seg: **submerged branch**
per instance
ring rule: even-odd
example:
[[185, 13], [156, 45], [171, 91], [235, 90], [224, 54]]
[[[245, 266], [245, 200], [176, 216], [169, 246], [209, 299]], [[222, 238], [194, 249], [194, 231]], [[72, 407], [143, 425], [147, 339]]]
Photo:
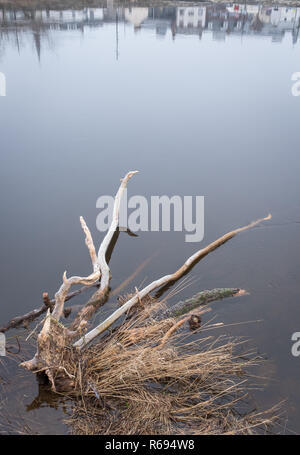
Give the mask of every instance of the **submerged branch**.
[[[48, 293], [43, 293], [43, 298], [44, 304], [38, 308], [31, 311], [23, 315], [17, 316], [13, 318], [7, 323], [4, 326], [0, 327], [0, 332], [4, 333], [5, 332], [13, 328], [17, 328], [23, 324], [25, 328], [30, 323], [43, 314], [47, 312], [48, 308], [52, 309], [55, 303], [55, 299], [49, 299]], [[66, 301], [79, 294], [91, 286], [86, 286], [70, 294], [66, 297]], [[64, 310], [64, 316], [67, 317], [71, 314], [72, 308], [67, 306]]]
[[246, 292], [236, 288], [217, 288], [215, 289], [202, 291], [196, 294], [190, 298], [184, 301], [180, 301], [174, 305], [169, 308], [162, 311], [155, 315], [155, 320], [160, 320], [168, 318], [175, 318], [184, 315], [201, 306], [216, 301], [226, 298], [242, 295]]
[[[16, 328], [23, 324], [26, 325], [30, 323], [40, 316], [45, 313], [50, 306], [52, 310], [55, 304], [55, 299], [50, 299], [47, 293], [43, 293], [43, 297], [44, 303], [43, 305], [27, 313], [13, 318], [4, 325], [0, 327], [0, 332], [4, 333], [5, 332], [13, 328]], [[83, 286], [79, 289], [74, 291], [67, 294], [65, 298], [65, 302], [68, 301], [86, 291], [94, 287], [99, 287], [100, 283], [98, 282], [89, 285]], [[64, 310], [64, 316], [68, 317], [72, 311], [73, 307], [65, 307]], [[45, 295], [47, 295], [47, 302], [45, 302]]]

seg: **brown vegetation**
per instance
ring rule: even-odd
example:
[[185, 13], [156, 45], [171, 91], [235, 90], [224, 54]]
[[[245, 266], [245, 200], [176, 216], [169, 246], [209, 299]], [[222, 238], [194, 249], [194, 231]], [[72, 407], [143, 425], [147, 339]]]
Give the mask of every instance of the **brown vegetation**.
[[176, 335], [174, 330], [165, 342], [161, 343], [169, 329], [176, 323], [176, 319], [166, 319], [158, 322], [154, 319], [148, 307], [132, 318], [112, 333], [81, 353], [80, 358], [74, 357], [68, 367], [75, 380], [73, 392], [77, 399], [72, 418], [69, 420], [73, 433], [81, 434], [249, 434], [266, 431], [274, 421], [276, 412], [275, 408], [265, 413], [240, 413], [245, 398], [250, 379], [247, 370], [262, 361], [251, 352], [239, 354], [243, 345], [241, 341], [220, 337], [197, 335], [197, 340], [187, 341], [186, 330]]

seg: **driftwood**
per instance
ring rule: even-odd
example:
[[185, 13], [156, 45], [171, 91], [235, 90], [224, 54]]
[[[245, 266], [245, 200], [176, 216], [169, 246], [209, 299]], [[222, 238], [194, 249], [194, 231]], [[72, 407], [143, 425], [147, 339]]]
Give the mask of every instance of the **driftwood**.
[[109, 290], [110, 274], [110, 270], [106, 260], [106, 254], [114, 234], [118, 227], [120, 206], [122, 197], [128, 182], [138, 171], [131, 171], [121, 180], [121, 184], [115, 198], [112, 221], [111, 225], [99, 248], [98, 255], [96, 261], [98, 269], [101, 271], [101, 277], [100, 288], [94, 294], [82, 310], [77, 315], [71, 327], [72, 330], [79, 331], [85, 328], [89, 320], [98, 309], [102, 305], [106, 302]]
[[[46, 313], [48, 308], [53, 309], [55, 304], [55, 298], [50, 299], [48, 292], [44, 292], [42, 296], [43, 305], [25, 314], [15, 317], [10, 320], [4, 325], [0, 327], [0, 332], [4, 333], [5, 332], [11, 329], [20, 327], [21, 326], [27, 327], [29, 323], [30, 323], [43, 314]], [[153, 255], [141, 263], [131, 276], [126, 279], [119, 287], [115, 289], [111, 292], [111, 296], [117, 295], [121, 292], [123, 288], [127, 286], [143, 269], [152, 259], [154, 255]], [[101, 282], [97, 281], [97, 282], [91, 285], [87, 285], [67, 294], [65, 301], [66, 302], [79, 295], [93, 288], [99, 288]], [[66, 307], [64, 310], [64, 317], [68, 317], [76, 308], [72, 307]], [[131, 236], [137, 236], [128, 229], [121, 230]], [[113, 243], [116, 243], [112, 241], [109, 248], [111, 253], [114, 247]], [[108, 259], [109, 254], [107, 254]]]
[[[50, 299], [48, 293], [44, 292], [43, 295], [43, 300], [44, 304], [38, 308], [31, 311], [23, 315], [14, 317], [10, 321], [0, 328], [0, 332], [4, 333], [12, 328], [16, 328], [22, 325], [25, 327], [30, 323], [43, 314], [47, 312], [48, 308], [54, 308], [55, 299]], [[65, 301], [69, 300], [90, 287], [86, 286], [68, 295]], [[72, 310], [71, 306], [64, 309], [64, 316], [67, 317], [69, 316]]]
[[[214, 301], [217, 301], [225, 298], [245, 295], [248, 293], [244, 290], [235, 288], [218, 288], [220, 289], [205, 290], [200, 292], [188, 299], [179, 302], [171, 307], [159, 312], [153, 316], [156, 323], [162, 320], [171, 319], [178, 319], [165, 334], [157, 348], [162, 348], [173, 333], [186, 323], [189, 323], [190, 330], [195, 330], [201, 327], [201, 315], [206, 312], [202, 307]], [[209, 307], [206, 311], [210, 311]]]
[[264, 221], [271, 219], [271, 214], [266, 217], [255, 221], [246, 226], [234, 230], [224, 235], [204, 248], [198, 251], [193, 255], [187, 259], [185, 263], [174, 273], [170, 275], [167, 275], [151, 283], [142, 290], [140, 291], [125, 304], [117, 310], [103, 322], [82, 337], [78, 341], [74, 343], [74, 347], [82, 348], [106, 330], [127, 311], [138, 302], [138, 300], [143, 298], [153, 291], [166, 285], [171, 282], [174, 282], [181, 278], [196, 262], [198, 262], [207, 255], [239, 233], [255, 226]]
[[176, 304], [170, 307], [157, 313], [154, 317], [156, 321], [168, 318], [176, 318], [192, 311], [202, 305], [205, 305], [214, 301], [220, 300], [225, 298], [243, 295], [246, 291], [236, 288], [216, 288], [218, 289], [206, 290], [202, 291], [198, 293], [190, 298], [183, 301], [180, 301]]
[[[108, 297], [111, 274], [107, 261], [107, 254], [118, 227], [121, 198], [129, 180], [138, 171], [131, 171], [121, 180], [121, 184], [115, 198], [112, 223], [100, 246], [97, 255], [91, 234], [83, 218], [79, 218], [85, 235], [85, 239], [92, 263], [92, 273], [86, 277], [75, 276], [67, 278], [66, 271], [63, 275], [63, 282], [56, 294], [54, 303], [49, 299], [44, 299], [43, 312], [47, 307], [47, 313], [43, 327], [37, 339], [37, 351], [33, 359], [20, 364], [27, 369], [36, 372], [44, 372], [50, 381], [53, 390], [66, 390], [71, 388], [74, 379], [64, 366], [72, 352], [78, 355], [80, 350], [102, 333], [136, 304], [142, 301], [153, 291], [173, 284], [183, 276], [198, 262], [208, 254], [242, 231], [252, 228], [261, 222], [270, 219], [271, 215], [253, 222], [246, 226], [231, 231], [189, 257], [181, 267], [174, 273], [163, 277], [151, 283], [143, 289], [139, 291], [103, 322], [89, 332], [84, 334], [89, 321], [101, 305], [105, 303]], [[84, 284], [83, 290], [95, 285], [100, 287], [78, 313], [69, 329], [59, 322], [61, 317], [64, 313], [64, 303], [73, 295], [77, 295], [81, 290], [69, 293], [70, 287], [75, 284]], [[235, 295], [239, 295], [239, 289], [221, 289], [210, 291], [203, 291], [187, 301], [178, 303], [172, 309], [166, 310], [165, 317], [173, 316], [177, 317], [192, 311], [201, 304], [224, 297]]]
[[[55, 390], [55, 381], [60, 379], [61, 374], [53, 374], [53, 371], [61, 373], [60, 368], [66, 353], [64, 350], [66, 346], [70, 345], [71, 340], [80, 334], [88, 322], [88, 321], [102, 303], [106, 301], [109, 288], [110, 272], [106, 259], [106, 254], [113, 237], [118, 226], [120, 204], [123, 193], [129, 180], [137, 171], [130, 172], [121, 180], [121, 184], [115, 198], [112, 223], [109, 230], [100, 246], [99, 251], [97, 255], [90, 231], [87, 226], [83, 217], [80, 217], [81, 226], [85, 234], [85, 241], [90, 254], [93, 270], [89, 276], [85, 277], [75, 276], [68, 278], [65, 271], [63, 275], [63, 283], [56, 294], [54, 307], [52, 311], [48, 308], [44, 325], [38, 337], [38, 342], [37, 351], [33, 359], [20, 364], [27, 369], [34, 371], [45, 371], [52, 385], [53, 390]], [[99, 291], [96, 292], [96, 297], [92, 298], [78, 314], [70, 330], [58, 322], [63, 314], [65, 300], [72, 285], [77, 284], [82, 284], [89, 286], [97, 282], [101, 278]], [[62, 372], [62, 376], [65, 377], [65, 372]]]
[[[9, 330], [15, 328], [22, 326], [27, 327], [29, 323], [33, 322], [37, 318], [46, 313], [49, 306], [51, 311], [54, 307], [55, 303], [55, 298], [50, 299], [48, 292], [44, 292], [42, 296], [43, 305], [25, 314], [15, 317], [10, 320], [4, 325], [0, 327], [0, 332], [4, 333]], [[111, 292], [111, 296], [119, 295], [123, 288], [127, 286], [146, 266], [152, 259], [154, 255], [152, 255], [140, 264], [134, 272], [122, 283], [115, 289]], [[95, 288], [99, 288], [101, 282], [97, 282], [91, 285], [87, 285], [67, 294], [65, 301], [66, 302], [79, 295], [91, 289]], [[66, 307], [64, 310], [64, 317], [67, 318], [73, 311], [78, 309], [78, 306]], [[123, 233], [124, 232], [128, 233], [128, 235], [133, 236], [129, 229], [123, 229]], [[114, 246], [112, 241], [110, 247], [111, 253]], [[107, 256], [108, 259], [108, 253]]]

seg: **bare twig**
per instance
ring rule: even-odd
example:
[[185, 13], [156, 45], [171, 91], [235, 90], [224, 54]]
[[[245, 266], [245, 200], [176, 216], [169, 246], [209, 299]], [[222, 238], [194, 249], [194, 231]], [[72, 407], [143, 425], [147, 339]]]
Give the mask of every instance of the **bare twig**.
[[[13, 328], [16, 328], [23, 324], [26, 325], [30, 323], [40, 316], [46, 312], [48, 308], [53, 309], [55, 303], [55, 299], [49, 299], [49, 296], [47, 292], [43, 292], [43, 300], [44, 304], [38, 308], [31, 311], [25, 314], [15, 317], [9, 321], [4, 325], [0, 327], [0, 332], [4, 333], [5, 332]], [[67, 294], [66, 299], [65, 297], [65, 302], [82, 293], [88, 290], [93, 287], [97, 287], [101, 284], [98, 282], [94, 283], [94, 284], [81, 287], [81, 288], [71, 293]], [[71, 307], [64, 307], [64, 316], [67, 317], [71, 313], [72, 309]]]
[[0, 328], [0, 332], [2, 332], [3, 333], [12, 328], [15, 328], [21, 325], [21, 324], [25, 324], [30, 322], [41, 315], [45, 312], [47, 311], [47, 307], [43, 304], [42, 306], [32, 311], [21, 316], [18, 316], [12, 319], [5, 325], [1, 327]]
[[84, 219], [81, 215], [80, 217], [80, 221], [81, 225], [86, 237], [85, 240], [86, 245], [89, 251], [93, 267], [94, 272], [95, 272], [99, 270], [99, 266], [97, 258], [97, 256], [95, 248], [91, 234], [89, 228], [88, 228]]
[[165, 334], [162, 339], [160, 343], [155, 349], [162, 348], [165, 344], [168, 339], [169, 338], [171, 337], [173, 333], [177, 330], [186, 322], [190, 319], [190, 316], [187, 316], [182, 319], [178, 321], [175, 322], [172, 326]]

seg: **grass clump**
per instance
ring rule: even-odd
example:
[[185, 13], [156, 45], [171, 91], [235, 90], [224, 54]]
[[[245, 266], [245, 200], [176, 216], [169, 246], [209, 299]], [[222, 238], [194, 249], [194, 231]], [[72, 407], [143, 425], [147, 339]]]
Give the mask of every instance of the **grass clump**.
[[80, 357], [74, 353], [65, 369], [75, 377], [75, 385], [72, 394], [76, 397], [72, 416], [68, 421], [74, 434], [252, 434], [267, 431], [274, 422], [277, 407], [265, 412], [250, 412], [246, 404], [251, 381], [250, 369], [263, 361], [252, 352], [241, 353], [243, 341], [224, 337], [205, 336], [198, 328], [198, 335], [191, 340], [191, 336], [182, 326], [179, 333], [172, 333], [165, 343], [160, 342], [177, 320], [173, 318], [156, 321], [155, 314], [161, 304], [153, 300], [151, 305], [144, 306], [121, 325], [92, 346], [80, 353]]

